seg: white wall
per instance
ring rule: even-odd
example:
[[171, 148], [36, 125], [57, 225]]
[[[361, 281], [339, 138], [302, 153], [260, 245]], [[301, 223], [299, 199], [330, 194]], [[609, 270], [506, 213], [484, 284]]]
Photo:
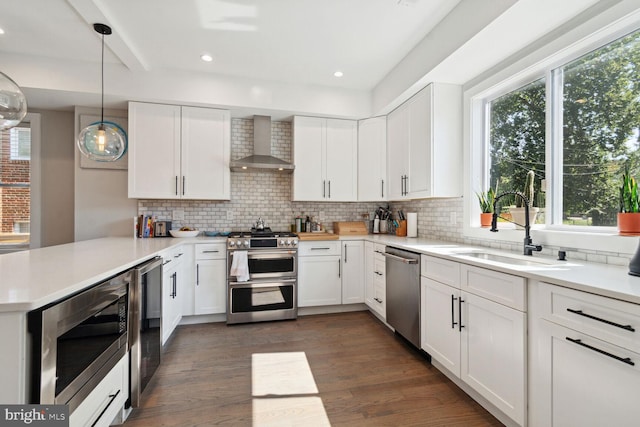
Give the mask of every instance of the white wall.
[[[74, 204], [74, 240], [78, 241], [110, 236], [133, 236], [133, 218], [137, 213], [137, 200], [127, 198], [127, 183], [128, 177], [126, 169], [108, 169], [84, 168], [80, 166], [80, 152], [75, 146], [75, 138], [80, 130], [80, 115], [87, 114], [100, 114], [100, 109], [78, 108], [75, 112], [75, 120], [74, 133], [68, 143], [72, 146], [75, 154], [71, 156], [74, 162], [75, 179]], [[128, 116], [127, 111], [105, 110], [105, 119], [117, 123], [127, 132]]]

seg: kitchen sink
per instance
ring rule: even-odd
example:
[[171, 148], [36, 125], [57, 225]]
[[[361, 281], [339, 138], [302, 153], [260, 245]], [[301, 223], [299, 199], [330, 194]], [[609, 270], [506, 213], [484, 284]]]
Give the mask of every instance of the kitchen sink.
[[523, 257], [498, 254], [487, 252], [470, 252], [468, 253], [460, 253], [457, 255], [464, 257], [469, 257], [477, 259], [502, 263], [504, 264], [521, 266], [544, 267], [554, 266], [559, 264], [550, 261], [532, 258], [533, 259], [524, 259]]

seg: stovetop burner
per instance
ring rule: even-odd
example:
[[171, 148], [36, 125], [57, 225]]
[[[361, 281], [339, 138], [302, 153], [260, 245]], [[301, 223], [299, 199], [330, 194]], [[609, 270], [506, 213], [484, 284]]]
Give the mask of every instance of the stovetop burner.
[[293, 233], [287, 231], [277, 232], [272, 231], [270, 227], [266, 227], [266, 228], [262, 230], [258, 230], [253, 228], [249, 231], [233, 231], [229, 234], [229, 238], [249, 238], [247, 237], [256, 238], [267, 238], [290, 237], [297, 237], [297, 234]]

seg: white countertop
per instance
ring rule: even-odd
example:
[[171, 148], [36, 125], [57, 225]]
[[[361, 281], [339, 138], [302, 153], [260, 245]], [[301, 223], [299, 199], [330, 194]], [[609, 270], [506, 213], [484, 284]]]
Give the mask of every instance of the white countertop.
[[[628, 267], [573, 260], [562, 261], [536, 254], [530, 257], [484, 247], [476, 247], [454, 243], [421, 238], [411, 238], [380, 234], [361, 236], [341, 236], [339, 240], [346, 240], [363, 239], [387, 245], [391, 245], [422, 254], [435, 256], [477, 266], [570, 288], [640, 304], [640, 277], [628, 275]], [[550, 264], [535, 266], [508, 265], [503, 263], [471, 258], [463, 254], [471, 251], [495, 253], [526, 260], [542, 260]]]
[[[137, 239], [125, 237], [121, 238], [104, 238], [0, 255], [0, 312], [17, 311], [29, 311], [66, 297], [153, 257], [164, 249], [183, 243], [215, 241], [217, 238], [195, 238], [187, 239], [165, 238]], [[223, 237], [216, 241], [225, 241]]]
[[[185, 243], [225, 242], [225, 237], [169, 238], [137, 239], [124, 237], [97, 239], [8, 254], [0, 255], [0, 312], [26, 312], [66, 297], [147, 260], [168, 248]], [[488, 248], [468, 246], [429, 239], [400, 237], [389, 235], [367, 235], [363, 236], [341, 236], [339, 240], [366, 240], [382, 244], [395, 246], [419, 253], [440, 257], [516, 275], [640, 304], [640, 277], [628, 276], [628, 269], [624, 267], [570, 260], [564, 263], [537, 255], [519, 258], [531, 260], [545, 260], [552, 265], [527, 266], [513, 265], [465, 257], [464, 252], [474, 251], [505, 253]], [[509, 256], [518, 256], [507, 252]]]

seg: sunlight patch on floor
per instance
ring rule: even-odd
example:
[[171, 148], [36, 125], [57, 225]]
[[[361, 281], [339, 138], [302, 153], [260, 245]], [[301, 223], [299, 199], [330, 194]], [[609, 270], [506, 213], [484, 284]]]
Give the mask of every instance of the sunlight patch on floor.
[[323, 427], [331, 425], [321, 399], [318, 395], [318, 389], [304, 352], [284, 352], [282, 353], [256, 353], [252, 355], [252, 383], [253, 409], [253, 427], [282, 426], [298, 426], [303, 425]]
[[309, 365], [304, 352], [292, 352], [288, 353], [261, 353], [252, 355], [252, 396], [256, 397], [273, 395], [286, 396], [305, 394], [317, 394], [318, 390]]

